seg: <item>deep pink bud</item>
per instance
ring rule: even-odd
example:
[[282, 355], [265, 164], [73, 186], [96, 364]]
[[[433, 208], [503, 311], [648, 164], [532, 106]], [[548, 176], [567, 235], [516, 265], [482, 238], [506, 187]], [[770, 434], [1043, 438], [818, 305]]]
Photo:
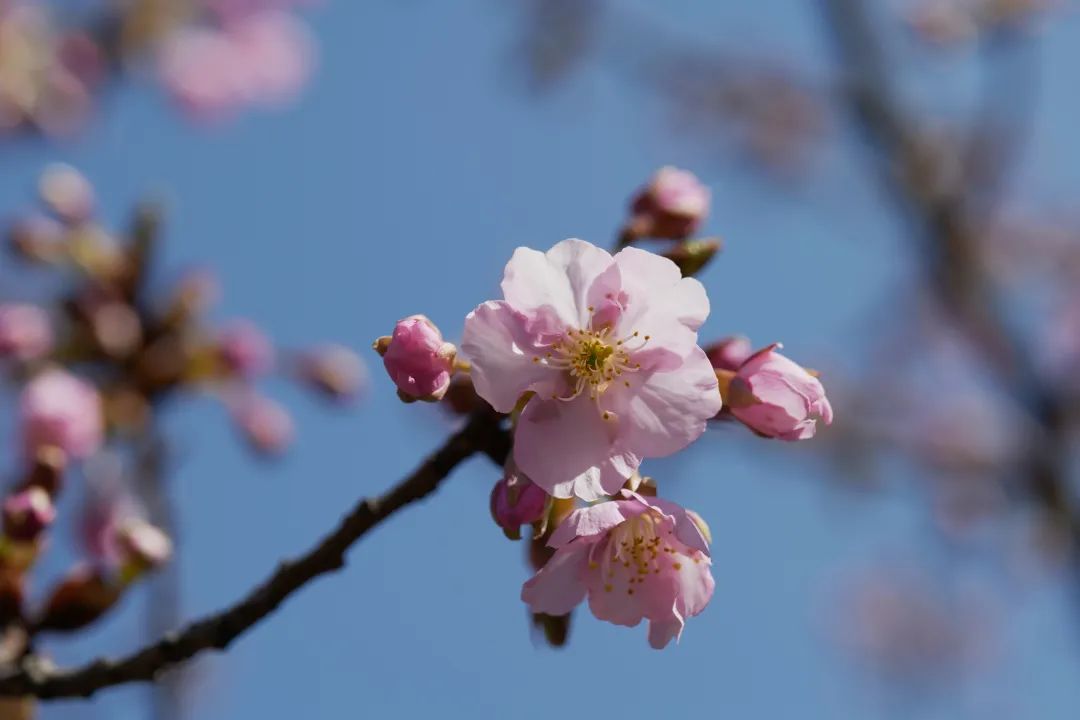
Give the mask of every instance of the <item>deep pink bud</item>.
[[773, 344], [754, 354], [738, 370], [730, 385], [730, 408], [734, 416], [760, 435], [792, 441], [806, 439], [815, 435], [818, 418], [828, 426], [833, 420], [833, 411], [820, 381], [799, 365], [775, 351], [781, 344]]
[[39, 358], [51, 351], [53, 344], [53, 332], [47, 312], [41, 308], [33, 305], [19, 304], [0, 304], [0, 357], [12, 357], [25, 361]]
[[511, 459], [507, 466], [505, 474], [493, 487], [490, 499], [490, 508], [493, 519], [511, 539], [520, 539], [520, 526], [541, 520], [546, 510], [549, 496], [545, 491], [530, 481], [516, 466]]
[[711, 193], [693, 173], [668, 166], [660, 169], [645, 188], [641, 190], [632, 203], [634, 234], [641, 236], [682, 240], [692, 236], [708, 216], [711, 202]]
[[429, 319], [422, 315], [415, 315], [398, 321], [391, 337], [380, 338], [375, 345], [376, 349], [383, 354], [384, 366], [397, 387], [403, 399], [433, 401], [441, 400], [448, 389], [453, 371], [457, 348], [452, 344], [444, 341], [441, 332]]
[[235, 404], [233, 408], [234, 421], [253, 449], [262, 454], [275, 455], [284, 451], [292, 441], [294, 430], [292, 418], [284, 408], [275, 402], [263, 396], [252, 394], [245, 397]]
[[75, 459], [84, 459], [95, 453], [102, 443], [104, 435], [104, 424], [101, 398], [93, 386], [63, 370], [49, 370], [39, 375], [29, 382], [22, 392], [20, 406], [23, 441], [28, 457], [35, 457], [43, 448], [56, 447]]
[[704, 348], [707, 355], [713, 367], [718, 370], [737, 371], [740, 367], [753, 353], [752, 346], [749, 339], [744, 336], [731, 336], [718, 341]]
[[218, 347], [221, 360], [229, 372], [247, 377], [267, 372], [272, 367], [274, 360], [274, 349], [270, 341], [256, 325], [246, 320], [238, 320], [225, 327], [218, 335]]
[[3, 530], [6, 537], [19, 543], [32, 543], [51, 525], [55, 518], [56, 512], [49, 493], [40, 487], [32, 486], [8, 498], [3, 505]]

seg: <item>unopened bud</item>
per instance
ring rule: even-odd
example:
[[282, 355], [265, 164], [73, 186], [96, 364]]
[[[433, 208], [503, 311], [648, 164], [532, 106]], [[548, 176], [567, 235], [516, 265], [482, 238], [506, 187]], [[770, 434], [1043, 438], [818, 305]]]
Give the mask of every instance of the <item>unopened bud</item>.
[[672, 249], [664, 253], [663, 256], [674, 262], [679, 268], [684, 277], [691, 277], [703, 270], [722, 248], [722, 242], [716, 238], [708, 238], [697, 240], [689, 240], [682, 242]]
[[708, 216], [711, 202], [711, 193], [693, 173], [668, 166], [661, 168], [654, 176], [649, 184], [639, 192], [632, 202], [631, 234], [635, 237], [648, 237], [678, 240], [683, 240], [692, 236]]
[[56, 511], [49, 493], [41, 487], [33, 486], [7, 498], [3, 504], [2, 512], [4, 536], [13, 542], [27, 544], [33, 544], [55, 519]]
[[781, 345], [773, 344], [754, 354], [739, 369], [731, 381], [729, 390], [730, 408], [735, 417], [761, 436], [792, 441], [813, 438], [819, 418], [828, 426], [833, 420], [833, 411], [820, 381], [806, 370], [776, 351]]
[[516, 540], [521, 538], [520, 529], [523, 524], [538, 523], [545, 515], [548, 509], [549, 495], [542, 489], [530, 481], [517, 467], [512, 458], [507, 464], [504, 476], [494, 485], [490, 498], [490, 510], [495, 523], [501, 527], [508, 538]]
[[399, 397], [406, 401], [421, 400], [431, 402], [441, 400], [449, 388], [457, 351], [454, 345], [444, 341], [441, 332], [429, 319], [422, 315], [414, 315], [398, 322], [391, 338], [379, 338], [373, 347], [383, 355], [384, 366], [398, 389]]
[[92, 385], [62, 370], [54, 369], [41, 373], [28, 383], [23, 390], [20, 400], [21, 425], [25, 447], [30, 457], [36, 457], [43, 448], [57, 447], [70, 457], [84, 459], [96, 452], [104, 440], [104, 426], [101, 397]]
[[68, 574], [53, 591], [37, 624], [38, 630], [69, 631], [80, 629], [94, 622], [108, 611], [122, 595], [123, 585], [113, 582], [102, 569], [93, 567], [77, 567]]

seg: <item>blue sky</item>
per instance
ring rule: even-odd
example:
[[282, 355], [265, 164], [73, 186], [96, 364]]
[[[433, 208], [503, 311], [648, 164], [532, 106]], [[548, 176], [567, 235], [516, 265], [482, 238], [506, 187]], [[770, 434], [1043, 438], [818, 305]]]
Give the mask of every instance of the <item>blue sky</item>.
[[[850, 146], [820, 152], [814, 168], [825, 181], [785, 190], [676, 136], [653, 99], [593, 65], [541, 100], [524, 94], [511, 63], [516, 14], [494, 0], [330, 1], [311, 15], [322, 49], [320, 71], [300, 104], [286, 111], [250, 114], [212, 133], [185, 125], [151, 87], [124, 87], [78, 144], [58, 147], [28, 142], [6, 146], [0, 193], [4, 213], [24, 206], [37, 171], [48, 160], [70, 161], [96, 181], [107, 217], [117, 222], [146, 190], [167, 198], [169, 210], [165, 271], [192, 265], [213, 266], [226, 288], [218, 317], [252, 317], [286, 347], [334, 339], [363, 351], [399, 317], [423, 311], [454, 337], [470, 308], [496, 294], [502, 267], [518, 244], [544, 248], [569, 235], [609, 243], [632, 190], [663, 163], [692, 168], [713, 188], [715, 213], [707, 229], [726, 238], [725, 254], [703, 276], [714, 307], [703, 338], [743, 331], [761, 343], [778, 340], [808, 366], [839, 365], [859, 342], [872, 306], [906, 277], [903, 238]], [[681, 645], [659, 654], [648, 649], [644, 628], [624, 630], [576, 613], [570, 647], [558, 652], [532, 645], [518, 592], [526, 574], [519, 545], [506, 541], [487, 517], [487, 494], [498, 472], [480, 458], [463, 467], [434, 498], [401, 514], [354, 548], [345, 571], [309, 587], [222, 656], [207, 656], [195, 666], [200, 679], [190, 718], [486, 717], [547, 718], [561, 706], [577, 715], [862, 718], [1073, 718], [1080, 703], [1075, 627], [1065, 591], [1046, 577], [1005, 593], [1000, 657], [977, 676], [932, 699], [904, 704], [829, 642], [836, 593], [850, 570], [890, 552], [937, 559], [924, 512], [902, 488], [864, 497], [839, 491], [811, 449], [776, 446], [729, 427], [712, 432], [682, 456], [647, 465], [668, 496], [697, 510], [712, 524], [717, 592], [707, 612], [690, 622]], [[265, 575], [280, 558], [305, 548], [359, 498], [395, 483], [450, 431], [450, 424], [430, 407], [402, 406], [372, 361], [374, 383], [355, 411], [330, 410], [287, 385], [267, 387], [295, 411], [299, 440], [284, 461], [254, 462], [234, 439], [223, 412], [211, 401], [195, 399], [168, 418], [182, 458], [172, 481], [183, 527], [181, 563], [187, 617], [228, 604]], [[820, 79], [828, 65], [811, 5], [800, 0], [766, 0], [750, 5], [673, 0], [658, 4], [626, 3], [703, 41], [786, 57]], [[1077, 108], [1067, 66], [1076, 67], [1076, 22], [1069, 19], [1043, 41], [1045, 102], [1025, 173], [1066, 183], [1077, 178], [1077, 146], [1061, 119]], [[139, 596], [87, 635], [48, 645], [64, 664], [140, 643]], [[143, 689], [108, 690], [90, 705], [69, 701], [46, 707], [44, 720], [145, 717]], [[941, 94], [971, 75], [954, 59], [956, 69], [935, 82]], [[942, 572], [967, 572], [964, 558]]]

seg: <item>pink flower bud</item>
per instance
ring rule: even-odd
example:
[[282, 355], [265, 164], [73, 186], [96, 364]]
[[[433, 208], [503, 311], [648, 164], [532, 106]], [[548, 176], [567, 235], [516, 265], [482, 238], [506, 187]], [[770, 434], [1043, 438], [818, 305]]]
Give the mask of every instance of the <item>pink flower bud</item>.
[[366, 383], [367, 373], [363, 361], [356, 353], [345, 347], [337, 345], [328, 345], [308, 352], [301, 358], [298, 369], [300, 378], [331, 399], [340, 400], [348, 400], [354, 398]]
[[454, 367], [456, 348], [453, 344], [444, 341], [440, 331], [429, 319], [422, 315], [414, 315], [397, 322], [392, 337], [382, 338], [376, 342], [376, 349], [383, 353], [384, 366], [404, 399], [438, 401], [444, 396], [449, 386]]
[[15, 304], [0, 305], [0, 357], [12, 357], [24, 361], [36, 359], [45, 355], [53, 348], [53, 334], [48, 315], [42, 308], [33, 305]]
[[51, 525], [55, 518], [56, 512], [49, 493], [40, 487], [32, 486], [12, 496], [4, 502], [2, 510], [4, 535], [11, 540], [22, 543], [32, 543]]
[[117, 526], [115, 530], [115, 541], [118, 554], [124, 567], [130, 568], [129, 572], [138, 572], [158, 568], [168, 562], [172, 554], [172, 541], [161, 529], [139, 518], [130, 518]]
[[520, 539], [520, 527], [540, 520], [545, 513], [549, 496], [545, 491], [530, 481], [516, 466], [512, 460], [507, 464], [505, 475], [494, 485], [490, 499], [490, 506], [492, 517], [510, 539]]
[[249, 377], [267, 372], [272, 367], [274, 360], [274, 349], [270, 341], [257, 326], [245, 319], [234, 322], [222, 330], [218, 337], [218, 347], [221, 360], [229, 372], [245, 377]]
[[713, 367], [718, 370], [737, 371], [740, 367], [753, 353], [752, 346], [749, 339], [744, 336], [731, 336], [718, 341], [704, 348], [707, 355]]
[[782, 346], [778, 343], [769, 346], [751, 356], [738, 370], [730, 385], [730, 408], [736, 418], [760, 435], [791, 441], [814, 437], [818, 418], [828, 426], [833, 420], [833, 411], [820, 381], [799, 365], [775, 351]]
[[681, 240], [692, 236], [708, 216], [711, 200], [711, 193], [693, 173], [668, 166], [660, 169], [655, 175], [648, 186], [642, 189], [632, 202], [633, 222], [636, 235]]
[[265, 397], [253, 394], [245, 397], [235, 404], [233, 408], [234, 421], [253, 449], [262, 454], [275, 455], [284, 451], [292, 441], [294, 430], [292, 418], [284, 408], [275, 402]]
[[35, 457], [43, 448], [56, 447], [75, 459], [84, 459], [96, 452], [103, 442], [104, 426], [101, 397], [93, 386], [63, 370], [49, 370], [32, 379], [23, 390], [20, 401], [22, 433], [25, 449], [29, 457]]
[[46, 168], [39, 181], [39, 192], [43, 201], [57, 216], [66, 221], [74, 223], [88, 220], [94, 213], [95, 197], [92, 185], [81, 173], [71, 166], [60, 164], [56, 164]]

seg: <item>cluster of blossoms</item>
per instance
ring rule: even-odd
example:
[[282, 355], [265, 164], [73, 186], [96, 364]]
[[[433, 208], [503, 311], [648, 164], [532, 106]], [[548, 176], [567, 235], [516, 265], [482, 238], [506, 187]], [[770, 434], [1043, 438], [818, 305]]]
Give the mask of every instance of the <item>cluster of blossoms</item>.
[[96, 95], [110, 76], [149, 59], [163, 87], [190, 117], [199, 120], [226, 118], [245, 108], [281, 105], [295, 98], [311, 74], [315, 52], [311, 33], [295, 11], [306, 0], [179, 0], [175, 2], [97, 2], [78, 12], [38, 0], [0, 0], [0, 131], [31, 130], [52, 136], [67, 135], [81, 128], [92, 112]]
[[[639, 474], [643, 460], [675, 454], [702, 436], [710, 420], [736, 419], [764, 437], [797, 440], [813, 437], [818, 419], [831, 423], [832, 411], [819, 380], [770, 346], [755, 353], [741, 340], [724, 341], [707, 352], [698, 345], [698, 332], [711, 310], [705, 289], [692, 275], [704, 265], [699, 254], [703, 241], [692, 238], [709, 209], [709, 193], [691, 173], [665, 167], [634, 200], [615, 255], [580, 239], [563, 240], [545, 253], [519, 247], [507, 264], [502, 283], [503, 299], [484, 302], [466, 316], [460, 354], [428, 319], [418, 315], [398, 322], [393, 335], [375, 341], [387, 370], [403, 399], [439, 400], [448, 393], [453, 373], [466, 374], [474, 392], [496, 412], [511, 418], [514, 450], [490, 500], [494, 517], [509, 537], [520, 537], [520, 527], [529, 523], [547, 548], [533, 554], [538, 573], [523, 586], [522, 598], [538, 617], [564, 617], [587, 596], [593, 615], [616, 624], [632, 626], [648, 619], [650, 644], [659, 649], [680, 636], [686, 619], [703, 611], [713, 593], [708, 527], [697, 514], [655, 496], [655, 484]], [[675, 244], [659, 255], [634, 245], [647, 238]], [[720, 246], [710, 242], [706, 262]]]
[[[61, 271], [72, 280], [48, 306], [16, 302], [0, 302], [0, 366], [20, 392], [18, 408], [21, 477], [2, 503], [3, 531], [0, 542], [0, 622], [17, 619], [32, 630], [71, 630], [83, 627], [108, 611], [135, 580], [169, 560], [172, 550], [170, 537], [151, 522], [129, 480], [138, 471], [118, 472], [105, 499], [94, 497], [93, 467], [111, 457], [122, 468], [138, 464], [143, 448], [155, 446], [160, 407], [183, 392], [209, 392], [226, 406], [247, 443], [260, 454], [273, 455], [286, 449], [294, 429], [289, 412], [256, 390], [256, 381], [276, 369], [330, 401], [354, 399], [366, 378], [359, 356], [335, 344], [290, 353], [278, 350], [254, 323], [241, 320], [214, 326], [205, 316], [217, 284], [204, 272], [185, 273], [163, 298], [151, 293], [150, 280], [159, 220], [152, 208], [139, 209], [128, 234], [108, 232], [97, 217], [94, 187], [78, 172], [69, 166], [48, 167], [38, 184], [42, 208], [15, 221], [9, 231], [9, 251], [28, 266]], [[55, 501], [67, 478], [76, 473], [84, 476], [88, 510], [83, 546], [91, 562], [76, 566], [56, 585], [40, 612], [25, 611], [22, 600], [25, 576], [44, 545], [44, 535], [56, 516]]]

